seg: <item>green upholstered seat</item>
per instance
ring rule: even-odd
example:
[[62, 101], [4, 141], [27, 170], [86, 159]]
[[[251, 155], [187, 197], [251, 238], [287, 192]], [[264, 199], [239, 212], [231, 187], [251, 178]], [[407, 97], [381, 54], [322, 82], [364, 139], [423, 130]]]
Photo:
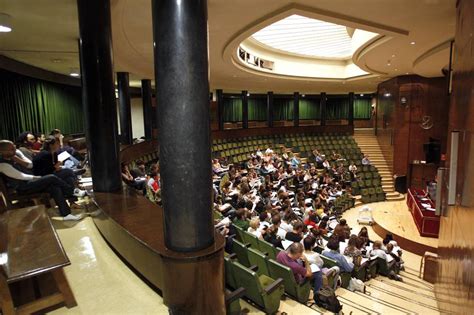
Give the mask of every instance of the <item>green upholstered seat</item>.
[[255, 272], [247, 268], [238, 262], [233, 262], [233, 268], [236, 280], [238, 286], [245, 288], [245, 296], [263, 309], [268, 314], [272, 314], [278, 311], [280, 304], [280, 300], [284, 292], [283, 280], [279, 279], [275, 280], [265, 275], [259, 275]]
[[268, 259], [268, 266], [271, 277], [276, 278], [283, 278], [286, 293], [293, 297], [301, 303], [306, 303], [309, 297], [310, 292], [312, 287], [310, 282], [311, 281], [307, 280], [301, 284], [297, 283], [294, 277], [293, 273], [289, 267], [283, 265], [272, 259]]

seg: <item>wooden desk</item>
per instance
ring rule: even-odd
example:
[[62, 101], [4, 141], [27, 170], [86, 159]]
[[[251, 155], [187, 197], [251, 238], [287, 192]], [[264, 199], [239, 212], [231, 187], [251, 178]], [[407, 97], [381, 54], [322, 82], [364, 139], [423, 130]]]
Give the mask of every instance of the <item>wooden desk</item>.
[[[77, 305], [62, 268], [71, 264], [45, 210], [43, 205], [8, 211], [0, 216], [0, 304], [4, 315], [16, 314], [29, 314], [62, 302], [69, 308]], [[9, 285], [15, 282], [37, 276], [46, 273], [51, 273], [56, 283], [59, 292], [38, 299], [32, 302], [16, 307], [14, 306]]]
[[[421, 236], [432, 237], [438, 238], [440, 225], [440, 216], [436, 215], [434, 211], [425, 210], [421, 205], [420, 197], [419, 199], [418, 195], [424, 194], [422, 190], [409, 188], [407, 196], [407, 204], [409, 208], [419, 232]], [[429, 203], [433, 209], [435, 207], [434, 203], [430, 200], [431, 201], [424, 201], [425, 203]]]

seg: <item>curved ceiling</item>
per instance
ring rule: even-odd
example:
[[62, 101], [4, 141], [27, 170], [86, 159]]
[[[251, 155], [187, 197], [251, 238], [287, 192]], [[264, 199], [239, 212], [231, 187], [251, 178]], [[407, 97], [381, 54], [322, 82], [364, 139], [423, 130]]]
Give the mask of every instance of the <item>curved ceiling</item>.
[[270, 25], [254, 33], [251, 38], [271, 49], [279, 50], [283, 52], [319, 58], [344, 59], [348, 59], [351, 55], [351, 37], [346, 27], [339, 25], [294, 14]]
[[[317, 93], [324, 91], [329, 93], [362, 92], [373, 92], [380, 81], [406, 73], [416, 73], [426, 76], [440, 76], [440, 69], [447, 65], [446, 47], [431, 54], [426, 54], [454, 37], [455, 15], [455, 0], [360, 0], [356, 1], [338, 0], [299, 0], [291, 2], [280, 0], [241, 0], [237, 1], [217, 0], [208, 0], [210, 76], [211, 87], [232, 91], [246, 90], [263, 92], [269, 90], [282, 93], [297, 91], [305, 93]], [[242, 41], [254, 32], [242, 38], [237, 38], [255, 25], [265, 24], [269, 25], [282, 18], [282, 13], [293, 9], [294, 13], [324, 21], [380, 34], [353, 55], [352, 62], [372, 76], [360, 78], [315, 81], [302, 78], [257, 74], [243, 69], [225, 55], [225, 48], [235, 39]], [[20, 1], [0, 0], [0, 11], [10, 15], [13, 26], [13, 32], [0, 34], [0, 54], [47, 70], [67, 74], [79, 66], [77, 47], [78, 30], [76, 0], [24, 0]], [[130, 71], [132, 84], [137, 85], [142, 78], [153, 78], [153, 60], [151, 18], [151, 0], [112, 0], [112, 22], [115, 71]]]

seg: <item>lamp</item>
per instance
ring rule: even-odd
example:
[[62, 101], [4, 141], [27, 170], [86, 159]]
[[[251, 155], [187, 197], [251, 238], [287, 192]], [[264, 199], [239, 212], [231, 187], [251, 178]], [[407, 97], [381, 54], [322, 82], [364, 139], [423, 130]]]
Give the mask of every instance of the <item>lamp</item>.
[[0, 32], [11, 32], [12, 30], [11, 24], [10, 21], [11, 17], [7, 14], [3, 13], [0, 13]]

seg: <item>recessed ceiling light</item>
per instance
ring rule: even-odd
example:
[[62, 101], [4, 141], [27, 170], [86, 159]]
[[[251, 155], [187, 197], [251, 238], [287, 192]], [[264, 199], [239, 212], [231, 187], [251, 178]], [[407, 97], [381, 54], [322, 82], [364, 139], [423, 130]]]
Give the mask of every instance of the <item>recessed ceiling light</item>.
[[247, 93], [247, 96], [250, 96], [250, 93]]
[[398, 69], [396, 68], [393, 70], [398, 71]]
[[412, 45], [415, 45], [416, 43], [417, 42], [413, 41], [409, 43]]
[[389, 62], [388, 61], [387, 66], [391, 66], [391, 63]]
[[62, 59], [57, 58], [55, 59], [50, 60], [54, 63], [61, 63], [62, 61]]
[[12, 28], [10, 22], [10, 18], [11, 18], [8, 14], [2, 13], [0, 13], [0, 32], [11, 32], [12, 30]]
[[361, 93], [360, 96], [363, 97], [365, 95]]
[[303, 99], [305, 96], [305, 94], [302, 94]]
[[397, 56], [394, 54], [393, 53], [391, 57], [394, 58]]
[[410, 72], [406, 72], [407, 76], [409, 73]]
[[72, 72], [71, 71], [70, 76], [75, 77], [79, 77], [80, 75], [80, 74], [76, 72]]

